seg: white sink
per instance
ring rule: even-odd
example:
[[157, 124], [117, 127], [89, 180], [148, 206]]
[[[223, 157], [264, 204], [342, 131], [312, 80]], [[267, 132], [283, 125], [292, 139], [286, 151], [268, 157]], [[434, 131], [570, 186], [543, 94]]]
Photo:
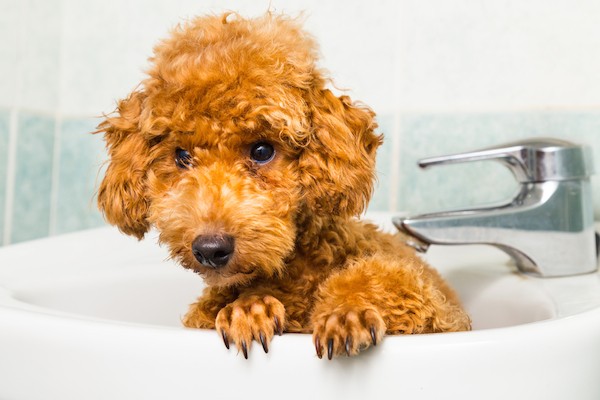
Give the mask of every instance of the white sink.
[[[116, 229], [104, 228], [0, 248], [0, 399], [125, 399], [272, 398], [283, 399], [320, 398], [367, 399], [371, 398], [552, 399], [600, 400], [600, 274], [561, 278], [543, 279], [517, 274], [504, 253], [486, 246], [432, 247], [426, 257], [458, 291], [473, 320], [473, 332], [386, 337], [380, 345], [356, 357], [321, 361], [315, 354], [310, 335], [288, 334], [274, 338], [267, 355], [255, 344], [247, 361], [233, 350], [227, 352], [216, 332], [181, 328], [180, 319], [204, 287], [200, 278], [167, 260], [167, 252], [156, 245], [153, 236], [141, 243], [122, 235]], [[371, 214], [371, 218], [391, 230], [390, 215]]]

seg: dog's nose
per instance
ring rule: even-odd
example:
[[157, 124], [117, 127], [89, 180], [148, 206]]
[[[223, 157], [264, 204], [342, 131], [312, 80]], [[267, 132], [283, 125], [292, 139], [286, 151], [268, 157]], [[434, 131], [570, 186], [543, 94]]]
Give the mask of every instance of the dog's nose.
[[195, 257], [202, 265], [213, 268], [219, 268], [225, 266], [228, 262], [233, 254], [234, 250], [234, 238], [228, 235], [220, 235], [216, 236], [208, 235], [200, 235], [192, 242], [192, 250]]

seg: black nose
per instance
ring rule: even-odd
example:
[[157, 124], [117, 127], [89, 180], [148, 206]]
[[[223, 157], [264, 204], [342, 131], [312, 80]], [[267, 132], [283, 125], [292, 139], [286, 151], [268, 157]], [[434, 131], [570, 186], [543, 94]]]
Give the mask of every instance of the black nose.
[[202, 265], [213, 268], [219, 268], [225, 266], [228, 262], [233, 254], [234, 250], [234, 241], [233, 237], [226, 235], [213, 236], [211, 235], [200, 235], [192, 242], [192, 250], [195, 257]]

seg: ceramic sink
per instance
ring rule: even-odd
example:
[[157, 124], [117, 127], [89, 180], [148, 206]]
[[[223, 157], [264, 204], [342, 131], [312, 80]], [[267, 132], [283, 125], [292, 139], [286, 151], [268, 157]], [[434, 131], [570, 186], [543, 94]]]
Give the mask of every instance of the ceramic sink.
[[[215, 331], [182, 328], [180, 319], [204, 287], [201, 278], [168, 260], [167, 251], [157, 245], [153, 235], [140, 242], [124, 236], [112, 228], [99, 228], [0, 248], [0, 399], [185, 399], [212, 398], [279, 399], [326, 398], [363, 399], [367, 398], [556, 399], [600, 400], [600, 277], [598, 273], [562, 278], [538, 278], [517, 273], [508, 256], [491, 246], [433, 246], [424, 256], [455, 287], [473, 320], [473, 331], [469, 332], [386, 337], [381, 344], [354, 358], [339, 357], [331, 361], [317, 359], [310, 335], [288, 334], [274, 338], [267, 355], [255, 343], [247, 360], [234, 350], [227, 351]], [[390, 213], [366, 215], [387, 230], [393, 230]]]

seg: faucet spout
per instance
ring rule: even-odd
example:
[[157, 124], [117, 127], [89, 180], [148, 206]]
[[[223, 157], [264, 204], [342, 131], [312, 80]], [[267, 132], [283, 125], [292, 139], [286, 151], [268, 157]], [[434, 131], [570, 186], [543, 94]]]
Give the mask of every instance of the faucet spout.
[[[412, 242], [418, 244], [417, 249], [426, 249], [429, 244], [487, 244], [496, 246], [510, 255], [521, 272], [548, 277], [581, 274], [597, 270], [596, 235], [594, 231], [592, 194], [589, 177], [583, 176], [579, 173], [577, 177], [554, 177], [548, 180], [523, 179], [530, 171], [520, 171], [514, 176], [522, 178], [519, 188], [511, 200], [501, 204], [484, 207], [425, 214], [407, 218], [395, 218], [394, 223], [398, 229], [413, 238]], [[529, 157], [509, 165], [532, 165]], [[503, 154], [503, 163], [507, 160], [501, 148], [496, 148], [493, 154]], [[435, 164], [444, 163], [444, 158], [436, 158]], [[511, 152], [518, 154], [513, 143]], [[578, 166], [580, 170], [591, 163], [588, 159], [584, 167]], [[549, 171], [557, 171], [549, 166], [544, 166]], [[457, 157], [452, 155], [454, 163]], [[554, 146], [556, 141], [549, 141]]]

